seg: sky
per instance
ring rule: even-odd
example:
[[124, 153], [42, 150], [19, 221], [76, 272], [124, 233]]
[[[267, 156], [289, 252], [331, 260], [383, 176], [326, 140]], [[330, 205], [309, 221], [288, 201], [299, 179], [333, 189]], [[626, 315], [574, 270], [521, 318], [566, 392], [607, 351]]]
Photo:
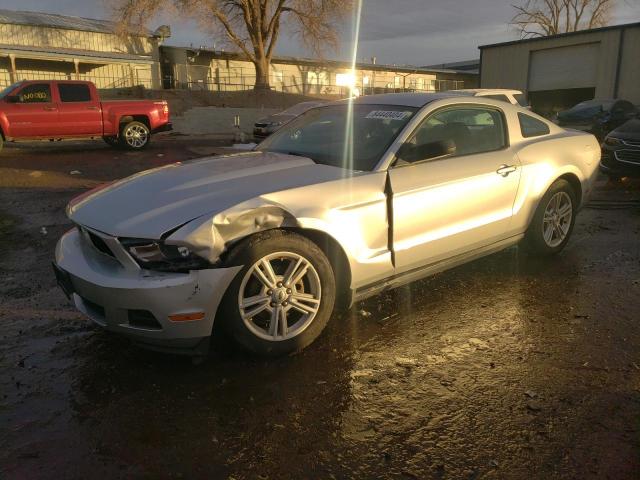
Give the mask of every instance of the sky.
[[[479, 58], [478, 45], [490, 44], [517, 39], [516, 32], [507, 24], [514, 14], [512, 4], [519, 0], [363, 0], [357, 56], [358, 61], [369, 61], [374, 55], [378, 63], [404, 65], [427, 65]], [[109, 0], [0, 0], [0, 8], [39, 11], [94, 18], [109, 18]], [[220, 38], [216, 39], [199, 32], [195, 22], [163, 18], [151, 19], [148, 26], [152, 29], [164, 23], [171, 24], [173, 34], [166, 44], [203, 46], [220, 48], [224, 45]], [[613, 24], [640, 22], [640, 0], [620, 0], [613, 13]], [[342, 28], [343, 40], [338, 51], [327, 51], [324, 56], [329, 59], [349, 60], [353, 56], [353, 19], [346, 19]], [[276, 51], [277, 55], [311, 56], [299, 46], [298, 40], [284, 35], [280, 40]]]

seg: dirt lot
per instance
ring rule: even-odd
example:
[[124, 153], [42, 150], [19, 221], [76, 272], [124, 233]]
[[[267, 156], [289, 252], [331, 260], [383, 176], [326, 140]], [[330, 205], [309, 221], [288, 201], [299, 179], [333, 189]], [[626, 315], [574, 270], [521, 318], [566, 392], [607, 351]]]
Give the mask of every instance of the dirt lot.
[[219, 340], [207, 362], [194, 367], [188, 359], [146, 352], [95, 328], [71, 307], [56, 285], [50, 269], [55, 241], [69, 226], [63, 212], [66, 202], [84, 189], [139, 170], [216, 151], [217, 143], [207, 138], [164, 137], [144, 153], [123, 153], [97, 143], [44, 144], [6, 147], [0, 158], [0, 479], [77, 478], [120, 478], [325, 479], [329, 478], [468, 479], [638, 479], [640, 472], [640, 186], [631, 182], [613, 185], [600, 181], [594, 204], [581, 213], [571, 242], [560, 256], [548, 262], [527, 258], [514, 248], [363, 303], [336, 317], [320, 340], [300, 355], [269, 362], [247, 358]]

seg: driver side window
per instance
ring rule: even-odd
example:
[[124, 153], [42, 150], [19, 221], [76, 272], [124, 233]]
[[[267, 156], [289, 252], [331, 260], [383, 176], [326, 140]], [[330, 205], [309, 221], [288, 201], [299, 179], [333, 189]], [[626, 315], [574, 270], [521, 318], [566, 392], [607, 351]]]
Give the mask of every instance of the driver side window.
[[405, 149], [401, 159], [407, 162], [420, 161], [444, 156], [451, 157], [489, 152], [502, 149], [507, 145], [503, 113], [497, 109], [481, 106], [470, 106], [466, 105], [443, 109], [438, 111], [426, 118], [410, 138], [409, 143], [412, 148]]
[[31, 84], [23, 88], [18, 94], [18, 103], [51, 103], [51, 97], [50, 86], [47, 84]]

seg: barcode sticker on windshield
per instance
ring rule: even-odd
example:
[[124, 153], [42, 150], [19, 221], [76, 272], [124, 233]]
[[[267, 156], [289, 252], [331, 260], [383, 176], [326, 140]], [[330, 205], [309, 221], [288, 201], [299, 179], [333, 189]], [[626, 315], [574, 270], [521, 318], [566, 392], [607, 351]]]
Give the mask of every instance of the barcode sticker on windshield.
[[413, 112], [409, 111], [396, 111], [378, 110], [376, 111], [372, 111], [364, 118], [371, 119], [378, 119], [399, 120], [403, 120], [411, 116]]

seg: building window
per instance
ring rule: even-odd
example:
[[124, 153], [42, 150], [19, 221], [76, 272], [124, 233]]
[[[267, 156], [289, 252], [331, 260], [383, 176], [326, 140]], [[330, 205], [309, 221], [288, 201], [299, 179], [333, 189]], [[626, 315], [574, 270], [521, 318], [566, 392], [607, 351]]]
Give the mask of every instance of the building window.
[[350, 73], [340, 73], [336, 74], [336, 85], [339, 86], [350, 87], [354, 87], [355, 85], [355, 77], [353, 73], [349, 72]]

